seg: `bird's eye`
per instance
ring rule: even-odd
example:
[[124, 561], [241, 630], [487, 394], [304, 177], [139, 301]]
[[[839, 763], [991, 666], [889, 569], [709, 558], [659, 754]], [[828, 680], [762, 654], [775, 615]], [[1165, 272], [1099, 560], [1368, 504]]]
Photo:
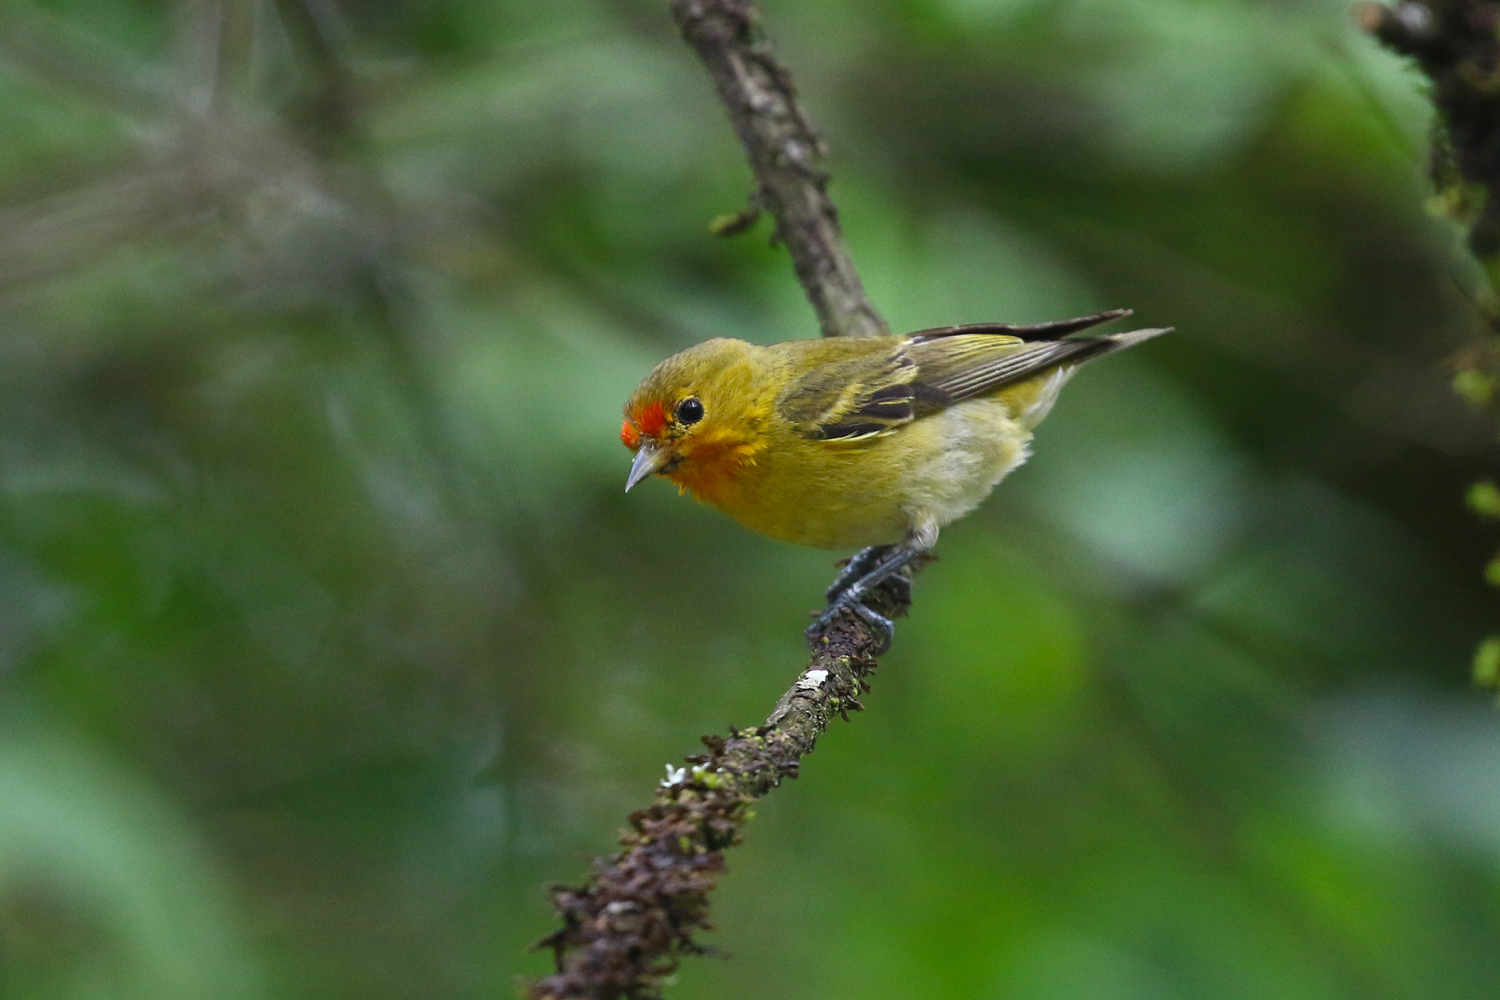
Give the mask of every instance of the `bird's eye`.
[[702, 419], [704, 415], [704, 406], [697, 397], [688, 397], [678, 403], [676, 409], [676, 418], [681, 424], [688, 425], [695, 423]]

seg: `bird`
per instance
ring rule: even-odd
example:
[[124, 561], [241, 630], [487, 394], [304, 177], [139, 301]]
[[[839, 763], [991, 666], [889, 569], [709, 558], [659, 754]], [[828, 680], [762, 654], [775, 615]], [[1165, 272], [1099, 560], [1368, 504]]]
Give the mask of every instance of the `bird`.
[[999, 482], [1028, 458], [1033, 431], [1054, 405], [1060, 390], [1082, 364], [1170, 331], [1169, 327], [1079, 336], [1083, 330], [1132, 314], [1127, 308], [1032, 326], [986, 323], [924, 329], [904, 336], [804, 339], [762, 346], [731, 338], [712, 338], [675, 354], [650, 370], [626, 403], [620, 438], [635, 454], [626, 482], [626, 492], [654, 474], [757, 531], [783, 541], [821, 549], [859, 549], [827, 591], [828, 606], [808, 631], [811, 640], [844, 608], [868, 622], [886, 649], [895, 626], [862, 602], [873, 588], [889, 578], [908, 583], [898, 570], [934, 546], [942, 529], [978, 506]]

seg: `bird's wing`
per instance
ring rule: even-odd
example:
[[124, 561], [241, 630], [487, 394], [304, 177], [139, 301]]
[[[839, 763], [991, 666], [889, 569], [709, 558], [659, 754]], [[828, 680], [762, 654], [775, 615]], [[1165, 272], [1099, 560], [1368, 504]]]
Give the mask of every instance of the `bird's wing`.
[[776, 401], [776, 411], [803, 436], [811, 439], [853, 441], [889, 433], [916, 418], [919, 398], [932, 395], [929, 389], [914, 384], [918, 371], [916, 363], [903, 353], [904, 342], [889, 342], [877, 350], [860, 350], [852, 340], [848, 350], [842, 350], [839, 356], [821, 362], [790, 381]]
[[903, 352], [918, 366], [916, 382], [942, 395], [947, 405], [987, 394], [1069, 361], [1077, 362], [1117, 346], [1112, 338], [1098, 337], [1027, 342], [1011, 336], [980, 333], [963, 335], [949, 335], [937, 340], [911, 342]]
[[[1027, 328], [1000, 324], [981, 324], [940, 328], [911, 334], [902, 351], [919, 368], [912, 386], [926, 386], [934, 398], [945, 397], [947, 405], [994, 392], [1061, 365], [1075, 365], [1164, 333], [1167, 329], [1146, 329], [1114, 334], [1075, 337], [1068, 335], [1129, 314], [1130, 310], [1115, 310]], [[916, 416], [932, 411], [918, 407]]]
[[989, 334], [1010, 336], [1023, 341], [1051, 341], [1132, 314], [1132, 309], [1114, 309], [1083, 317], [1028, 326], [999, 323], [968, 324], [926, 329], [907, 335], [910, 340], [930, 340], [960, 335]]
[[1153, 329], [1101, 336], [1071, 337], [1066, 335], [1127, 314], [1128, 310], [1113, 311], [1034, 327], [986, 324], [938, 328], [913, 334], [888, 348], [873, 350], [857, 347], [858, 341], [850, 341], [846, 351], [817, 365], [795, 379], [779, 397], [775, 409], [805, 437], [821, 440], [862, 440], [891, 433], [904, 424], [967, 399], [985, 395], [1063, 364], [1077, 364], [1166, 331]]

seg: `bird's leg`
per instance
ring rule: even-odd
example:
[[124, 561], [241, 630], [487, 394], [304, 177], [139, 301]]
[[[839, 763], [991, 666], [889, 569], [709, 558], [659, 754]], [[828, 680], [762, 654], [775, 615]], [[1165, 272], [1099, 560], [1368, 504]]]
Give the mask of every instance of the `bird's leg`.
[[860, 550], [848, 559], [838, 576], [825, 592], [825, 600], [831, 602], [838, 598], [849, 586], [868, 573], [892, 547], [888, 545], [873, 545]]
[[[876, 552], [877, 561], [854, 581], [842, 587], [832, 599], [825, 610], [808, 630], [809, 637], [827, 627], [844, 607], [857, 615], [876, 631], [881, 640], [878, 652], [882, 653], [887, 649], [894, 634], [894, 625], [889, 619], [862, 604], [864, 597], [876, 586], [898, 574], [899, 570], [918, 554], [918, 549], [906, 546], [895, 546], [882, 548]], [[854, 558], [869, 564], [868, 555], [873, 549], [865, 549]], [[910, 581], [900, 577], [909, 591]], [[847, 567], [840, 580], [850, 574]], [[832, 592], [840, 585], [836, 582]], [[853, 559], [849, 568], [855, 567]]]

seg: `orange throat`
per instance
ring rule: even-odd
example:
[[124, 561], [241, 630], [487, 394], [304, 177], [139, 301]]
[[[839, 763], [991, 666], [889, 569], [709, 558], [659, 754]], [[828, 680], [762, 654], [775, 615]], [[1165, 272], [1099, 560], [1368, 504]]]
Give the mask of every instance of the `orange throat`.
[[698, 500], [722, 509], [731, 510], [736, 507], [754, 475], [753, 470], [757, 462], [757, 455], [765, 445], [752, 443], [737, 435], [720, 432], [698, 437], [682, 452], [683, 461], [667, 476], [681, 488], [691, 492]]

